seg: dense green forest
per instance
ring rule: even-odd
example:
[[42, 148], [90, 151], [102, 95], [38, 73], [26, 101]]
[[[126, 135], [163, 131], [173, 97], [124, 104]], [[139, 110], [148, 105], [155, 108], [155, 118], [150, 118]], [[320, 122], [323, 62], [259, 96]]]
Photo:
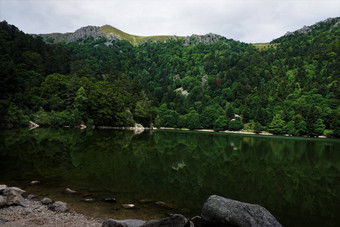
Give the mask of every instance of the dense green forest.
[[3, 126], [18, 125], [26, 125], [31, 120], [41, 125], [57, 127], [66, 126], [76, 126], [82, 123], [90, 125], [129, 126], [137, 122], [147, 127], [151, 124], [157, 126], [195, 129], [234, 130], [244, 130], [257, 132], [266, 131], [276, 134], [281, 134], [317, 136], [322, 135], [340, 137], [340, 47], [339, 41], [340, 33], [339, 18], [332, 18], [289, 34], [274, 40], [264, 48], [258, 49], [255, 45], [244, 43], [213, 34], [202, 36], [191, 36], [184, 39], [169, 38], [165, 41], [146, 41], [134, 46], [126, 40], [99, 38], [84, 38], [76, 42], [52, 44], [45, 43], [41, 37], [28, 35], [4, 21], [0, 23], [0, 121]]

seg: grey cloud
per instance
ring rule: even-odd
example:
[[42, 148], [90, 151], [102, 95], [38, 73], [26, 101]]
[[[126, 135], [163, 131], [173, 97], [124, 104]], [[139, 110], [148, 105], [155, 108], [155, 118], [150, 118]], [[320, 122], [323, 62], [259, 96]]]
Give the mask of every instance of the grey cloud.
[[0, 0], [1, 8], [1, 20], [5, 20], [27, 33], [70, 32], [87, 25], [94, 25], [98, 26], [109, 24], [131, 34], [142, 35], [150, 35], [169, 34], [184, 35], [214, 33], [245, 42], [268, 42], [284, 34], [288, 31], [293, 31], [305, 25], [309, 25], [329, 17], [335, 17], [340, 15], [340, 1], [336, 0], [213, 0], [206, 1], [192, 0], [99, 0], [95, 1], [83, 0]]

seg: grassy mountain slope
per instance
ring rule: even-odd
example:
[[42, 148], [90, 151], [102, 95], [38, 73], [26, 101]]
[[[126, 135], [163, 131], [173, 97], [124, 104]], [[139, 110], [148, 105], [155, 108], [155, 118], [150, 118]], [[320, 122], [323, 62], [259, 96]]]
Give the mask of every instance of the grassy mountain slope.
[[[118, 35], [124, 40], [126, 40], [130, 42], [131, 44], [136, 45], [140, 43], [152, 39], [150, 40], [157, 41], [155, 40], [164, 41], [170, 38], [174, 38], [174, 36], [169, 35], [153, 36], [142, 36], [132, 35], [124, 32], [116, 28], [109, 25], [105, 25], [99, 28], [105, 35], [113, 34]], [[176, 36], [176, 38], [180, 39], [184, 39], [184, 37], [178, 36]]]

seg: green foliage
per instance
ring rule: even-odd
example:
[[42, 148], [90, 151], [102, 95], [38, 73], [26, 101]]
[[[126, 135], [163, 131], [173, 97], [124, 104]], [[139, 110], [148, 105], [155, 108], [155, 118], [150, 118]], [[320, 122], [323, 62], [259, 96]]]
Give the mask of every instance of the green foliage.
[[241, 121], [239, 120], [241, 119], [234, 119], [229, 122], [229, 127], [228, 129], [232, 131], [238, 131], [242, 129], [243, 129], [243, 125]]
[[269, 126], [269, 132], [275, 134], [284, 134], [285, 132], [284, 128], [285, 128], [286, 123], [283, 119], [282, 115], [280, 114], [276, 114], [273, 119]]
[[227, 117], [223, 115], [224, 116], [219, 116], [217, 120], [214, 123], [214, 127], [212, 128], [216, 131], [222, 131], [228, 129], [228, 124], [229, 122]]
[[[104, 33], [112, 31], [120, 33], [125, 40], [113, 40], [87, 38], [80, 41], [66, 44], [46, 45], [42, 40], [20, 32], [17, 28], [4, 22], [0, 22], [0, 101], [0, 120], [5, 123], [23, 124], [32, 113], [40, 112], [42, 124], [58, 126], [62, 122], [71, 125], [76, 125], [82, 122], [98, 125], [127, 126], [138, 122], [148, 127], [152, 122], [159, 127], [186, 127], [192, 129], [204, 128], [225, 129], [226, 117], [229, 121], [228, 130], [241, 130], [244, 122], [248, 129], [257, 132], [268, 130], [276, 134], [283, 134], [315, 136], [322, 135], [327, 130], [332, 130], [335, 137], [340, 135], [339, 124], [340, 86], [338, 74], [339, 66], [338, 44], [339, 26], [334, 26], [340, 18], [334, 18], [312, 27], [311, 32], [305, 33], [298, 32], [280, 38], [260, 50], [253, 45], [219, 37], [210, 44], [200, 43], [199, 38], [191, 37], [189, 43], [181, 39], [169, 39], [164, 42], [145, 41], [145, 37], [133, 36], [108, 26], [101, 27]], [[176, 92], [179, 87], [189, 93]], [[213, 35], [207, 35], [204, 39], [214, 39]], [[156, 37], [162, 40], [168, 37]], [[39, 109], [45, 109], [45, 115]], [[241, 116], [234, 120], [236, 114]]]

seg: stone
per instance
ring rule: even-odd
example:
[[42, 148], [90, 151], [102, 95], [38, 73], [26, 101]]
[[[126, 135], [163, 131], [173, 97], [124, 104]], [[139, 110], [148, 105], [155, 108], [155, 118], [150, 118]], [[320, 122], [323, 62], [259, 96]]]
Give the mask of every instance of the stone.
[[7, 205], [7, 197], [0, 195], [0, 208]]
[[104, 201], [110, 203], [116, 203], [116, 199], [114, 198], [105, 198]]
[[133, 204], [121, 204], [122, 207], [126, 209], [130, 209], [135, 208], [135, 205]]
[[29, 121], [29, 123], [28, 127], [31, 129], [33, 129], [38, 127], [40, 126], [32, 121]]
[[102, 223], [102, 227], [137, 227], [141, 226], [146, 222], [142, 220], [129, 219], [125, 220], [121, 220], [107, 219]]
[[251, 226], [262, 226], [283, 227], [270, 212], [260, 205], [245, 203], [215, 195], [211, 195], [206, 201], [203, 206], [202, 211], [201, 217], [206, 221], [213, 224], [220, 226], [240, 226], [244, 227]]
[[42, 204], [45, 205], [49, 205], [53, 203], [52, 199], [48, 198], [43, 198], [41, 201]]
[[82, 200], [85, 202], [90, 203], [91, 203], [95, 201], [95, 199], [91, 198], [87, 198]]
[[49, 208], [50, 210], [55, 211], [59, 213], [65, 213], [69, 211], [69, 210], [66, 203], [59, 201], [57, 201], [53, 203]]
[[7, 205], [20, 205], [24, 207], [27, 207], [27, 203], [23, 197], [22, 194], [26, 192], [25, 191], [19, 188], [15, 187], [7, 187], [7, 188], [3, 190], [3, 195], [7, 197]]
[[40, 184], [40, 181], [36, 180], [34, 180], [30, 182], [31, 187], [32, 186]]
[[36, 195], [30, 194], [26, 197], [28, 198], [26, 199], [33, 200], [37, 201], [38, 199]]
[[66, 187], [65, 192], [71, 194], [76, 194], [77, 192], [76, 191], [69, 188], [67, 188]]
[[191, 218], [191, 222], [193, 223], [195, 227], [202, 227], [203, 225], [203, 221], [201, 217], [199, 216], [195, 216]]
[[7, 185], [0, 185], [0, 192], [1, 194], [3, 190], [7, 188]]
[[161, 201], [157, 201], [156, 203], [155, 201], [155, 205], [161, 208], [172, 209], [172, 207], [171, 207], [167, 204], [166, 203]]
[[174, 227], [172, 226], [179, 227], [194, 227], [193, 223], [182, 215], [180, 214], [175, 214], [173, 216], [159, 220], [155, 220], [147, 221], [144, 225], [143, 223], [142, 227], [160, 227], [158, 226], [167, 227]]

